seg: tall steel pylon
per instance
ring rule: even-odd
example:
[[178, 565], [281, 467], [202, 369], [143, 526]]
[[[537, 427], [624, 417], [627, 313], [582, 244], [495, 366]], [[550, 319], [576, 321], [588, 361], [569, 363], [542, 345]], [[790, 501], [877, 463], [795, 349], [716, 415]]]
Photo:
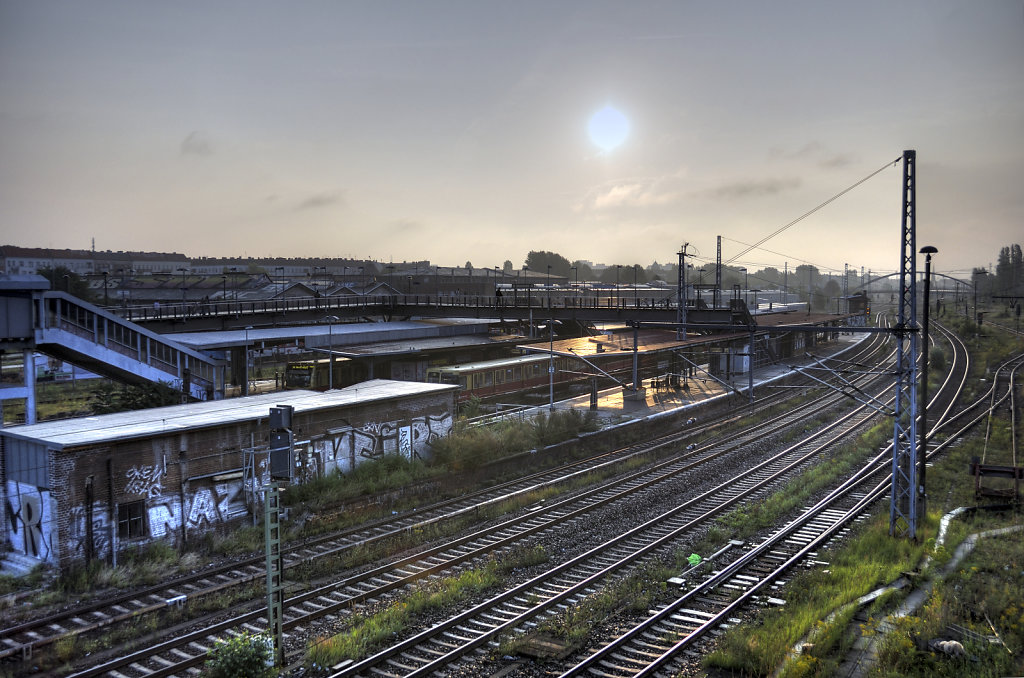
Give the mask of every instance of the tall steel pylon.
[[890, 535], [917, 538], [918, 508], [918, 481], [915, 455], [918, 449], [917, 432], [917, 359], [919, 352], [919, 329], [916, 310], [916, 182], [916, 150], [905, 150], [903, 156], [903, 212], [901, 222], [901, 262], [898, 317], [894, 332], [897, 343], [896, 376], [892, 470], [892, 491], [890, 507]]

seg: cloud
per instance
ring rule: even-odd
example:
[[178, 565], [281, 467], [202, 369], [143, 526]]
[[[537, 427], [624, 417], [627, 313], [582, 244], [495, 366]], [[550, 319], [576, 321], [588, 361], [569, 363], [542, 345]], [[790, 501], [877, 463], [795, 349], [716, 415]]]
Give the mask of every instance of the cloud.
[[602, 210], [625, 208], [646, 208], [669, 204], [675, 201], [680, 196], [677, 192], [666, 187], [663, 179], [634, 180], [618, 182], [595, 189], [577, 206], [576, 211], [581, 211], [585, 209]]
[[392, 232], [396, 234], [407, 234], [422, 231], [424, 227], [421, 223], [413, 220], [405, 219], [402, 219], [391, 222]]
[[344, 204], [344, 196], [339, 192], [327, 192], [312, 195], [302, 201], [296, 206], [296, 211], [314, 210]]
[[845, 168], [855, 163], [857, 159], [856, 155], [845, 153], [835, 153], [821, 160], [819, 163], [822, 167], [833, 169]]
[[774, 195], [799, 188], [802, 182], [797, 178], [780, 178], [771, 179], [740, 181], [704, 191], [704, 195], [716, 198], [725, 198], [730, 199]]
[[197, 131], [193, 131], [182, 141], [180, 151], [182, 155], [193, 155], [203, 157], [209, 156], [213, 154], [212, 146], [207, 136], [203, 132]]
[[852, 165], [858, 160], [855, 154], [832, 151], [820, 142], [813, 141], [805, 144], [801, 147], [794, 150], [789, 150], [782, 148], [774, 148], [769, 151], [769, 156], [774, 159], [805, 161], [810, 161], [823, 168], [830, 169], [840, 169]]

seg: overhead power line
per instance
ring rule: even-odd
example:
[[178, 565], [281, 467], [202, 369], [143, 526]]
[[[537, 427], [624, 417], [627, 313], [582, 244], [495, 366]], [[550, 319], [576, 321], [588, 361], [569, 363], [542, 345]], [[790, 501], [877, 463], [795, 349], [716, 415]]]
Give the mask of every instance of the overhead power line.
[[728, 264], [737, 259], [745, 255], [752, 250], [757, 248], [764, 243], [780, 234], [791, 227], [867, 181], [887, 168], [896, 165], [902, 160], [902, 156], [891, 162], [888, 162], [881, 167], [855, 183], [798, 217], [734, 256], [724, 263]]

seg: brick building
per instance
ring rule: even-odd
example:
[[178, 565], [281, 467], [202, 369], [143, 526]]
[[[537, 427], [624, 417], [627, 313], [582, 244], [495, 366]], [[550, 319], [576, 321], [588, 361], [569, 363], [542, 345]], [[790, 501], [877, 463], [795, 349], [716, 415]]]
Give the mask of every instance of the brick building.
[[2, 550], [61, 567], [97, 559], [116, 561], [118, 553], [161, 538], [180, 546], [200, 535], [248, 519], [261, 510], [259, 488], [268, 481], [269, 408], [284, 404], [294, 407], [295, 483], [335, 471], [346, 472], [363, 460], [390, 454], [427, 457], [431, 441], [451, 433], [456, 388], [445, 385], [376, 380], [329, 392], [295, 391], [58, 421], [0, 429], [5, 517]]

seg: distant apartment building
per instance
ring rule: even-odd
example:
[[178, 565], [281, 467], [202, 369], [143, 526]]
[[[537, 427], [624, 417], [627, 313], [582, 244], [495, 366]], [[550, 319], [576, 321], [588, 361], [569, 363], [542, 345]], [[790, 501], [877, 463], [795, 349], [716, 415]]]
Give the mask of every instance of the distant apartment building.
[[[380, 274], [383, 266], [375, 262], [342, 258], [210, 257], [191, 258], [179, 253], [104, 251], [20, 247], [7, 245], [0, 247], [0, 274], [36, 274], [42, 269], [65, 268], [81, 276], [99, 275], [103, 273], [127, 277], [160, 274], [179, 275], [184, 268], [190, 275], [255, 274], [265, 273], [272, 277], [292, 279], [324, 279], [337, 277], [346, 281], [364, 281]], [[429, 261], [400, 264], [399, 269], [430, 270]]]
[[44, 269], [65, 268], [81, 276], [95, 275], [105, 272], [112, 274], [135, 275], [157, 274], [161, 273], [172, 274], [183, 268], [190, 268], [190, 260], [182, 253], [153, 253], [147, 252], [101, 251], [0, 246], [0, 272], [11, 275], [35, 274]]

